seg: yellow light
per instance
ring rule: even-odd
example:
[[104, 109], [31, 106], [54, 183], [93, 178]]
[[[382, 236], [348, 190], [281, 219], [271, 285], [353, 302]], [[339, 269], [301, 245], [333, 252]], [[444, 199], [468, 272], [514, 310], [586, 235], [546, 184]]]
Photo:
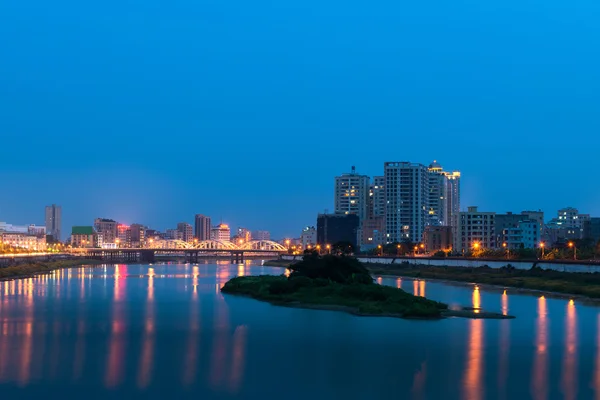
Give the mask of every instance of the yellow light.
[[573, 247], [574, 243], [573, 245], [573, 242], [569, 242], [568, 245], [569, 247]]
[[326, 246], [327, 249], [330, 249], [331, 246], [328, 244]]
[[382, 249], [380, 248], [383, 246], [379, 245], [377, 247], [378, 249]]
[[545, 243], [543, 242], [541, 242], [540, 245], [541, 248], [544, 248], [545, 247]]
[[424, 248], [424, 244], [421, 244], [420, 247], [423, 248]]

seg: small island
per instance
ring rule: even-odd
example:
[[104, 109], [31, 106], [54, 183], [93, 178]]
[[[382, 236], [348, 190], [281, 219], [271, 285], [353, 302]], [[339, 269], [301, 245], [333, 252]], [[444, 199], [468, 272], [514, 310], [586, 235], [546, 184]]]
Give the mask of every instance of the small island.
[[224, 293], [245, 296], [283, 306], [343, 311], [362, 316], [386, 316], [390, 317], [435, 319], [450, 316], [477, 318], [512, 318], [501, 314], [483, 312], [471, 309], [449, 310], [447, 305], [421, 297], [414, 296], [401, 289], [376, 284], [366, 268], [354, 257], [329, 255], [321, 256], [313, 253], [305, 255], [303, 260], [289, 267], [289, 276], [274, 276], [270, 275], [237, 277], [230, 280], [220, 289]]

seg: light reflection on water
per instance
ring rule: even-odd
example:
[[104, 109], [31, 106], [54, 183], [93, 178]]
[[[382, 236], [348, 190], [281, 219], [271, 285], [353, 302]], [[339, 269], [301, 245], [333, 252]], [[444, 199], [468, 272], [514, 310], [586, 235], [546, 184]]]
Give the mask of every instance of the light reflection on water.
[[[440, 301], [516, 315], [514, 320], [449, 319], [433, 322], [355, 317], [341, 313], [283, 308], [243, 298], [222, 295], [219, 289], [232, 276], [262, 273], [283, 273], [285, 269], [269, 269], [247, 262], [240, 265], [169, 265], [80, 268], [0, 284], [0, 383], [5, 391], [13, 386], [32, 395], [50, 394], [55, 385], [94, 387], [100, 394], [122, 389], [148, 397], [159, 397], [155, 387], [168, 388], [190, 397], [219, 395], [270, 398], [277, 394], [266, 392], [278, 383], [264, 377], [284, 373], [314, 384], [287, 398], [305, 398], [315, 391], [329, 398], [367, 398], [359, 389], [368, 383], [377, 391], [372, 398], [451, 398], [478, 399], [495, 398], [574, 399], [597, 398], [600, 391], [600, 309], [568, 300], [490, 290], [472, 285], [450, 285], [422, 280], [380, 277], [379, 282]], [[369, 367], [357, 370], [356, 364]], [[330, 384], [344, 381], [345, 385]]]

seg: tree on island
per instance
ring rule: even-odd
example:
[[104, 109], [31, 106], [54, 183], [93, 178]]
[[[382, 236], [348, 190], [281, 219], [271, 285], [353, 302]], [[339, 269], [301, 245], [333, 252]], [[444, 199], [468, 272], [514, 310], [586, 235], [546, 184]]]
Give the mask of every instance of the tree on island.
[[339, 283], [353, 283], [370, 284], [374, 282], [367, 269], [356, 259], [352, 257], [329, 255], [320, 256], [315, 253], [311, 253], [304, 256], [302, 261], [290, 266], [291, 273], [289, 279], [301, 277], [306, 277], [312, 279], [323, 279]]

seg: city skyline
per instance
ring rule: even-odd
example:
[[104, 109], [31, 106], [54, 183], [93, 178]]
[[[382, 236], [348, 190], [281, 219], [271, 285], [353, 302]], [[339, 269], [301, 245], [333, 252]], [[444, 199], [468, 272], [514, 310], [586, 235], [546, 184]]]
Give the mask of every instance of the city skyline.
[[[305, 226], [315, 225], [316, 217], [318, 213], [329, 212], [335, 212], [335, 207], [336, 195], [331, 190], [338, 178], [348, 173], [351, 168], [345, 169], [341, 167], [335, 176], [330, 176], [329, 195], [330, 205], [316, 210], [309, 210], [302, 213], [308, 215], [308, 220], [298, 225], [291, 226], [291, 222], [285, 224], [289, 227], [283, 228], [279, 227], [273, 229], [262, 222], [258, 220], [258, 226], [253, 226], [244, 222], [233, 222], [222, 217], [218, 218], [212, 217], [213, 227], [222, 222], [226, 223], [233, 228], [249, 226], [252, 231], [268, 230], [275, 238], [288, 238], [298, 236], [301, 229]], [[125, 215], [124, 211], [117, 206], [116, 212], [108, 216], [99, 216], [95, 214], [91, 221], [75, 221], [75, 223], [71, 223], [72, 218], [66, 217], [66, 221], [63, 225], [63, 230], [69, 233], [72, 226], [92, 225], [95, 218], [106, 218], [113, 219], [120, 223], [127, 225], [141, 224], [151, 229], [155, 229], [159, 231], [165, 231], [174, 227], [181, 222], [185, 222], [195, 226], [195, 216], [200, 214], [195, 212], [177, 220], [167, 220], [161, 216], [158, 218], [164, 221], [160, 226], [144, 220], [135, 219], [131, 220], [120, 217], [115, 217], [115, 215]], [[466, 211], [470, 206], [474, 206], [484, 209], [500, 213], [518, 211], [519, 208], [513, 209], [494, 209], [465, 201], [466, 196], [463, 188], [468, 185], [468, 179], [463, 176], [461, 180], [461, 190], [460, 211]], [[44, 225], [44, 220], [39, 218], [34, 218], [22, 221], [11, 219], [11, 213], [3, 213], [4, 208], [0, 208], [0, 221], [20, 225], [37, 224]], [[592, 214], [595, 213], [588, 208], [583, 209], [574, 205], [573, 203], [561, 204], [554, 210], [546, 210], [535, 205], [528, 208], [532, 209], [545, 211], [548, 216], [553, 215], [554, 212], [567, 207], [571, 207], [578, 208]], [[253, 219], [241, 213], [239, 209], [235, 209], [227, 213], [219, 213], [222, 215], [235, 215], [242, 221]], [[372, 184], [375, 178], [383, 178], [384, 167], [382, 171], [373, 175], [363, 174], [362, 171], [357, 172], [358, 175], [369, 177]], [[421, 165], [426, 168], [429, 163], [423, 163], [418, 161], [413, 164]], [[92, 215], [94, 210], [85, 210], [87, 215]], [[58, 203], [58, 207], [62, 209], [62, 204]], [[26, 209], [26, 214], [34, 214], [28, 211]], [[203, 214], [207, 215], [211, 219], [209, 212]], [[134, 212], [135, 215], [141, 215], [140, 213]], [[520, 209], [529, 209], [526, 207], [521, 207]], [[433, 160], [432, 163], [437, 163], [437, 160]], [[0, 197], [0, 205], [2, 200]]]
[[[438, 2], [434, 5], [389, 3], [368, 6], [344, 2], [288, 2], [281, 5], [182, 1], [174, 8], [107, 1], [101, 9], [34, 0], [9, 4], [1, 10], [0, 33], [13, 40], [0, 42], [0, 85], [0, 128], [3, 151], [0, 167], [3, 194], [0, 198], [0, 218], [22, 223], [41, 221], [38, 210], [50, 203], [64, 206], [63, 225], [69, 227], [105, 214], [127, 222], [146, 221], [160, 230], [200, 212], [236, 225], [260, 226], [279, 236], [291, 235], [300, 226], [314, 223], [314, 213], [333, 209], [331, 181], [354, 165], [365, 175], [379, 176], [384, 161], [410, 161], [428, 165], [433, 159], [463, 172], [462, 204], [500, 211], [531, 209], [555, 210], [568, 205], [600, 215], [600, 191], [592, 183], [596, 179], [595, 148], [600, 144], [598, 106], [600, 56], [590, 51], [600, 37], [593, 12], [582, 13], [573, 8], [546, 5], [542, 14], [535, 3], [507, 5]], [[511, 32], [497, 32], [510, 19]], [[591, 9], [598, 6], [590, 0], [583, 0]]]

